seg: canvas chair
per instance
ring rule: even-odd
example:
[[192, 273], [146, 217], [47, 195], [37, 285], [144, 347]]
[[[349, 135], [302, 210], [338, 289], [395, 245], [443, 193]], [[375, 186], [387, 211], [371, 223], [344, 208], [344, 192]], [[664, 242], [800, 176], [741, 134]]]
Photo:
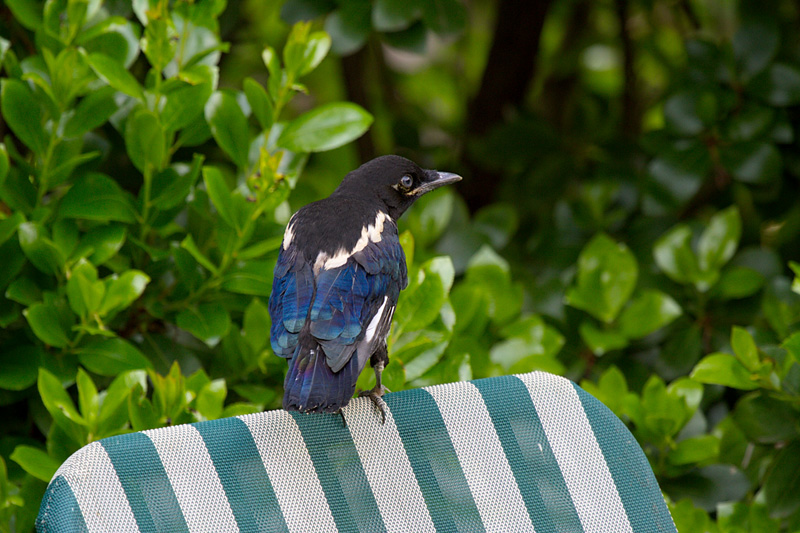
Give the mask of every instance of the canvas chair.
[[414, 389], [386, 395], [386, 424], [368, 398], [354, 399], [345, 410], [346, 428], [340, 416], [290, 413], [281, 410], [110, 437], [83, 447], [60, 467], [45, 493], [36, 525], [39, 532], [178, 532], [271, 531], [316, 532], [334, 531], [595, 532], [676, 532], [675, 527], [648, 461], [633, 436], [614, 414], [574, 383], [554, 375], [538, 372]]

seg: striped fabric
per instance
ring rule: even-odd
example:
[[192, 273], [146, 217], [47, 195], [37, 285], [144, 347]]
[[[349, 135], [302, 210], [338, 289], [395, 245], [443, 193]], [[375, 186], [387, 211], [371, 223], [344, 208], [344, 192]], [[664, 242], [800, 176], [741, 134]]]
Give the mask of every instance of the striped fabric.
[[646, 457], [628, 430], [608, 409], [569, 380], [537, 372], [409, 390], [386, 395], [387, 415], [385, 425], [369, 399], [354, 399], [344, 411], [348, 427], [335, 415], [270, 412], [117, 436], [86, 445], [62, 465], [47, 488], [36, 524], [38, 532], [167, 532], [280, 531], [303, 532], [353, 531], [576, 532], [676, 532]]

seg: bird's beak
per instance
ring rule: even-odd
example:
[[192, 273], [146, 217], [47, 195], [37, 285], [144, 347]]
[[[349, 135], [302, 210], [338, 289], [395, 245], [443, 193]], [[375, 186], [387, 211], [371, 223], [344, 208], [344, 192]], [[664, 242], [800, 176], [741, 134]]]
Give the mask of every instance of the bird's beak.
[[431, 170], [430, 171], [426, 171], [430, 179], [409, 193], [411, 195], [416, 196], [420, 196], [437, 188], [460, 181], [462, 177], [454, 173]]

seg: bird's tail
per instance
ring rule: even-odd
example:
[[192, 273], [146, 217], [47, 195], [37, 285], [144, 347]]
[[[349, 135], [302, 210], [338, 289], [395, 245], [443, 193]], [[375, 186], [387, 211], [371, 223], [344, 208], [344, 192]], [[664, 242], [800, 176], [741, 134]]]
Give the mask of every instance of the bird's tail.
[[321, 346], [313, 338], [301, 340], [291, 360], [284, 384], [285, 390], [283, 401], [283, 409], [304, 412], [335, 412], [347, 405], [354, 393], [358, 375], [357, 357], [353, 357], [339, 372], [334, 373], [326, 362], [326, 356]]

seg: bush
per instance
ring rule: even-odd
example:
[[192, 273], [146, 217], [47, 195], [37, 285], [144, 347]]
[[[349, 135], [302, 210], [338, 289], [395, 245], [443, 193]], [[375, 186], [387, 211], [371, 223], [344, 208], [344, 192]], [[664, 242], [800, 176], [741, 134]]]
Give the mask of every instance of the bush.
[[[400, 151], [424, 163], [462, 166], [465, 189], [427, 195], [399, 222], [411, 280], [395, 311], [385, 383], [391, 390], [533, 370], [566, 374], [600, 399], [628, 424], [650, 459], [680, 531], [792, 531], [800, 529], [800, 335], [800, 299], [796, 154], [800, 76], [794, 11], [740, 2], [734, 32], [691, 2], [589, 4], [541, 3], [546, 24], [537, 60], [544, 79], [527, 93], [532, 103], [502, 101], [517, 110], [482, 129], [480, 100], [496, 98], [475, 73], [493, 73], [492, 47], [502, 47], [502, 31], [488, 43], [479, 20], [493, 4], [363, 2], [309, 3], [241, 2], [241, 14], [219, 1], [7, 1], [11, 42], [0, 39], [0, 106], [6, 134], [0, 150], [0, 396], [4, 422], [0, 443], [0, 530], [30, 531], [42, 493], [59, 464], [82, 445], [114, 434], [279, 408], [286, 362], [270, 353], [267, 302], [284, 227], [294, 208], [327, 193], [358, 160], [356, 153]], [[612, 17], [622, 17], [620, 54], [644, 65], [638, 89], [623, 64], [604, 70], [591, 61], [616, 38]], [[439, 51], [412, 75], [386, 65], [383, 47], [421, 53], [432, 31]], [[689, 9], [686, 18], [706, 33], [679, 33], [683, 17], [632, 37], [625, 21], [657, 19], [671, 9]], [[371, 388], [372, 372], [364, 372], [358, 387]], [[514, 14], [497, 9], [498, 25]], [[254, 52], [253, 40], [273, 43]]]

